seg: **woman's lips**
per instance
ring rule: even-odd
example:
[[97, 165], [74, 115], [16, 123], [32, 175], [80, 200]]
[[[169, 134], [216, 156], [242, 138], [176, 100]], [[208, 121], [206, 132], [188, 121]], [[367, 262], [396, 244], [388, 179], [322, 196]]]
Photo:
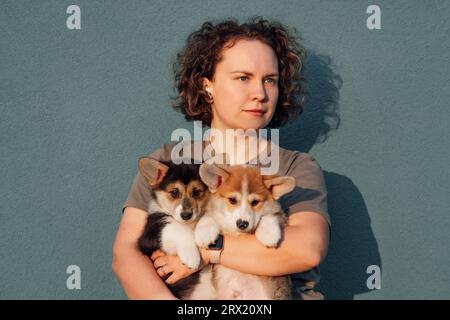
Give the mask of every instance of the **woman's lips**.
[[249, 109], [251, 110], [243, 110], [249, 114], [253, 115], [254, 116], [259, 116], [257, 117], [263, 116], [266, 112], [266, 111], [254, 109]]

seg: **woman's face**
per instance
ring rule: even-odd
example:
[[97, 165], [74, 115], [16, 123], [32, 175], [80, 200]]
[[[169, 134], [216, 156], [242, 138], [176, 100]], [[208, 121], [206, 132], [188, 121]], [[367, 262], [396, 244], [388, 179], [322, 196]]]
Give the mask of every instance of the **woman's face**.
[[230, 128], [235, 129], [241, 128], [245, 130], [264, 128], [270, 121], [274, 113], [279, 93], [278, 84], [279, 75], [277, 58], [275, 53], [271, 47], [258, 40], [238, 40], [233, 47], [224, 49], [222, 60], [217, 64], [213, 81], [205, 80], [204, 84], [208, 87], [213, 97], [212, 109], [213, 113], [211, 128], [222, 130]]

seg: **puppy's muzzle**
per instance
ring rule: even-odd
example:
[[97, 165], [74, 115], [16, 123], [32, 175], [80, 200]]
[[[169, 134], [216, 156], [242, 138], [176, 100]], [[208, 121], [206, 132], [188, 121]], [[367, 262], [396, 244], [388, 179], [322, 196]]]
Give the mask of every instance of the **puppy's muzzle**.
[[236, 222], [237, 227], [241, 230], [245, 230], [249, 225], [249, 222], [241, 219], [238, 219]]

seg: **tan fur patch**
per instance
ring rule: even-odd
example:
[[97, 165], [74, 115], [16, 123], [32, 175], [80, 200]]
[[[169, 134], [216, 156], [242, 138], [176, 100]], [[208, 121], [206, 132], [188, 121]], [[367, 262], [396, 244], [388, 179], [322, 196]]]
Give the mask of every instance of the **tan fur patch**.
[[[256, 212], [262, 207], [265, 201], [273, 201], [270, 193], [264, 185], [262, 176], [257, 168], [240, 166], [232, 166], [229, 170], [230, 175], [226, 181], [218, 188], [216, 195], [225, 199], [234, 198], [238, 201], [234, 205], [227, 201], [228, 210], [231, 210], [235, 207], [241, 204], [241, 201], [247, 201], [249, 207], [253, 208]], [[241, 196], [245, 193], [247, 194], [246, 199], [241, 199]], [[255, 206], [251, 205], [254, 200], [259, 201]], [[242, 189], [243, 185], [247, 187], [244, 193]]]

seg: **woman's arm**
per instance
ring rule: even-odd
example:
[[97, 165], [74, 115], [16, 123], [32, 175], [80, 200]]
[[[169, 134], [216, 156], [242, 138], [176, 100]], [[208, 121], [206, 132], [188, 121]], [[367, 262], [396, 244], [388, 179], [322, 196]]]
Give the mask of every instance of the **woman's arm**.
[[132, 207], [127, 207], [124, 212], [114, 244], [113, 251], [112, 269], [129, 299], [176, 299], [159, 276], [156, 271], [151, 260], [140, 252], [137, 247], [137, 241], [144, 229], [145, 224], [147, 220], [147, 213], [140, 209]]
[[[238, 237], [224, 236], [224, 245], [219, 264], [246, 273], [270, 276], [276, 276], [307, 271], [319, 265], [326, 255], [329, 241], [329, 227], [325, 218], [316, 212], [303, 211], [290, 215], [288, 224], [284, 229], [284, 239], [280, 246], [276, 249], [264, 247], [253, 234], [244, 234]], [[180, 262], [178, 257], [163, 254], [159, 252], [153, 266], [165, 265], [174, 273], [170, 278], [170, 283], [174, 283], [192, 273]], [[202, 259], [208, 264], [209, 258], [209, 250], [201, 248]]]
[[275, 276], [307, 271], [319, 265], [321, 261], [325, 258], [328, 247], [329, 239], [329, 226], [325, 219], [319, 214], [315, 212], [298, 212], [289, 216], [289, 222], [284, 231], [284, 240], [277, 249], [269, 248], [264, 247], [256, 238], [254, 235], [245, 235], [237, 237], [224, 236], [224, 248], [221, 256], [220, 263], [225, 266], [242, 272], [260, 275]]

